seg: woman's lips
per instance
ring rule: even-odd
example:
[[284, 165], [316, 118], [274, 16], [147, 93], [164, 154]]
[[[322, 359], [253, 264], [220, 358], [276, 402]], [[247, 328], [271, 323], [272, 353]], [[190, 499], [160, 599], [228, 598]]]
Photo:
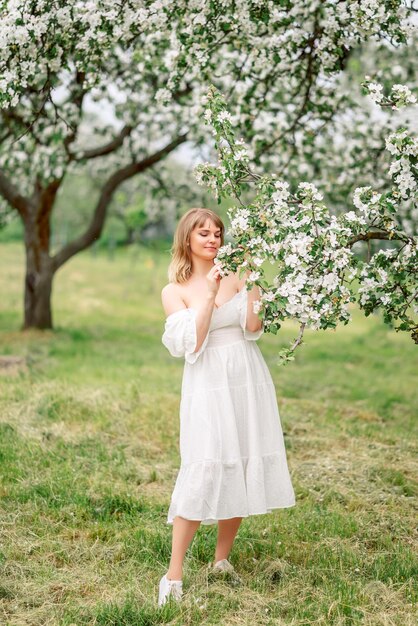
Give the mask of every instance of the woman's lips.
[[218, 248], [212, 247], [206, 247], [206, 249], [216, 250]]

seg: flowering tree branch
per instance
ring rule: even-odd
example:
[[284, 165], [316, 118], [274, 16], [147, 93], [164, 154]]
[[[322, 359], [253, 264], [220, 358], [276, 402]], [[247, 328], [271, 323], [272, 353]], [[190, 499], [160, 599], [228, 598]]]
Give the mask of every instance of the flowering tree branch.
[[[350, 319], [349, 304], [356, 301], [367, 315], [379, 308], [383, 310], [384, 320], [396, 329], [409, 331], [418, 344], [417, 299], [418, 238], [404, 232], [394, 219], [402, 200], [417, 202], [418, 178], [417, 166], [418, 142], [403, 129], [391, 134], [386, 140], [387, 150], [394, 156], [390, 168], [392, 187], [385, 193], [377, 193], [370, 187], [357, 188], [353, 196], [353, 210], [336, 217], [322, 201], [324, 197], [311, 182], [299, 182], [294, 192], [290, 191], [289, 184], [273, 175], [259, 175], [252, 170], [247, 149], [243, 141], [235, 138], [231, 115], [228, 111], [223, 97], [213, 86], [205, 99], [205, 118], [212, 126], [218, 152], [218, 163], [198, 165], [195, 171], [198, 182], [212, 188], [218, 198], [233, 196], [238, 204], [229, 211], [231, 226], [229, 232], [235, 240], [219, 249], [218, 260], [222, 263], [224, 275], [230, 271], [250, 271], [246, 282], [249, 288], [254, 284], [259, 285], [262, 296], [254, 305], [254, 310], [263, 320], [265, 332], [276, 333], [285, 319], [293, 319], [300, 323], [300, 334], [290, 347], [280, 352], [280, 362], [292, 361], [294, 350], [301, 344], [305, 328], [318, 329], [334, 328], [341, 322], [346, 325]], [[377, 251], [368, 262], [363, 262], [353, 254], [352, 247], [357, 242], [373, 239], [402, 243], [401, 247]], [[397, 87], [392, 93], [403, 94], [402, 98], [386, 97], [391, 107], [415, 103], [409, 90]], [[275, 267], [275, 276], [270, 283], [262, 267], [267, 260]], [[243, 203], [243, 190], [248, 191], [253, 184], [256, 192], [251, 202]], [[356, 294], [351, 286], [356, 277], [360, 285]]]
[[144, 170], [150, 167], [159, 161], [181, 144], [187, 140], [187, 134], [181, 134], [163, 148], [147, 158], [139, 162], [132, 163], [118, 170], [111, 175], [104, 185], [89, 225], [85, 232], [78, 238], [68, 244], [52, 257], [52, 265], [55, 270], [62, 266], [67, 260], [82, 250], [87, 248], [91, 243], [99, 237], [103, 226], [106, 215], [106, 211], [115, 191], [120, 184]]
[[0, 170], [0, 193], [8, 202], [13, 208], [17, 210], [20, 215], [25, 219], [27, 212], [30, 205], [30, 199], [23, 196], [3, 172], [4, 171]]
[[92, 148], [81, 152], [76, 156], [71, 154], [72, 159], [76, 158], [77, 160], [92, 159], [109, 154], [113, 152], [123, 144], [125, 138], [131, 134], [133, 127], [129, 125], [125, 125], [116, 137], [102, 146], [96, 148]]

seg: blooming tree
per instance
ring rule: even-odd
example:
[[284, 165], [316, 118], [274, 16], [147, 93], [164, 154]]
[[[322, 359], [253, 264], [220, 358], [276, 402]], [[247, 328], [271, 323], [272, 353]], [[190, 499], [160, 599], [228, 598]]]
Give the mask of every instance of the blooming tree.
[[[254, 312], [262, 317], [265, 331], [276, 333], [285, 319], [296, 319], [300, 325], [299, 335], [290, 347], [281, 351], [279, 362], [292, 361], [294, 351], [301, 343], [305, 328], [318, 329], [335, 328], [339, 322], [346, 324], [350, 321], [349, 303], [357, 300], [367, 316], [379, 307], [383, 310], [384, 320], [398, 330], [408, 331], [418, 344], [418, 238], [403, 231], [395, 220], [396, 213], [404, 201], [418, 202], [418, 138], [412, 137], [403, 129], [388, 136], [385, 144], [393, 159], [390, 168], [392, 186], [385, 193], [378, 193], [370, 186], [357, 188], [352, 199], [352, 209], [338, 216], [332, 215], [316, 186], [310, 182], [299, 182], [293, 193], [286, 181], [274, 175], [259, 174], [251, 167], [248, 150], [243, 140], [235, 138], [231, 116], [220, 93], [212, 88], [205, 99], [206, 107], [205, 117], [212, 125], [219, 153], [218, 163], [198, 165], [196, 169], [197, 181], [213, 189], [219, 199], [226, 195], [235, 197], [237, 205], [230, 209], [232, 243], [228, 243], [219, 249], [217, 259], [221, 262], [223, 275], [231, 271], [247, 271], [247, 288], [258, 285], [262, 296], [254, 304]], [[394, 85], [390, 94], [385, 96], [381, 86], [366, 79], [363, 85], [381, 106], [389, 106], [393, 109], [416, 102], [416, 98], [406, 86]], [[351, 248], [357, 241], [388, 240], [399, 245], [378, 252], [367, 262], [361, 262]], [[276, 268], [272, 282], [267, 280], [262, 266], [267, 260]], [[255, 193], [251, 203], [242, 203], [242, 191], [254, 185]], [[357, 298], [352, 284], [356, 277], [359, 283]]]
[[[415, 52], [418, 42], [415, 37], [408, 45], [399, 47], [395, 51], [388, 46], [369, 41], [351, 56], [347, 70], [342, 77], [345, 89], [351, 100], [350, 108], [335, 116], [316, 136], [309, 135], [305, 139], [303, 154], [285, 173], [274, 167], [270, 170], [283, 175], [293, 188], [301, 180], [313, 180], [323, 194], [325, 201], [337, 214], [347, 211], [347, 198], [351, 197], [357, 187], [366, 186], [372, 181], [375, 191], [383, 191], [391, 185], [390, 167], [391, 156], [386, 147], [386, 137], [402, 127], [415, 134], [418, 130], [418, 121], [415, 107], [400, 107], [395, 111], [389, 106], [375, 106], [372, 95], [360, 86], [365, 75], [370, 74], [370, 82], [379, 84], [386, 94], [396, 85], [404, 81], [417, 93], [418, 57]], [[418, 224], [418, 208], [411, 200], [402, 203], [395, 216], [402, 229], [411, 234], [416, 232]], [[372, 252], [383, 245], [377, 241], [366, 247], [354, 246], [360, 254], [367, 254], [369, 246]], [[298, 146], [304, 141], [302, 132], [296, 137]]]
[[[65, 263], [100, 237], [110, 204], [118, 187], [132, 177], [145, 174], [186, 141], [198, 147], [211, 139], [210, 132], [200, 123], [201, 98], [211, 82], [227, 96], [233, 116], [237, 117], [256, 164], [285, 175], [311, 140], [353, 103], [338, 83], [353, 50], [371, 40], [396, 48], [405, 44], [412, 33], [407, 14], [410, 3], [403, 0], [283, 0], [279, 3], [272, 0], [181, 0], [174, 2], [167, 0], [3, 0], [0, 4], [0, 195], [3, 199], [0, 212], [16, 211], [24, 224], [26, 259], [24, 327], [52, 327], [51, 292], [55, 272]], [[91, 207], [91, 218], [80, 235], [56, 250], [51, 246], [51, 217], [66, 175], [92, 169], [103, 172], [104, 181], [96, 199], [85, 198]], [[88, 115], [92, 105], [110, 112], [112, 116], [93, 123]]]

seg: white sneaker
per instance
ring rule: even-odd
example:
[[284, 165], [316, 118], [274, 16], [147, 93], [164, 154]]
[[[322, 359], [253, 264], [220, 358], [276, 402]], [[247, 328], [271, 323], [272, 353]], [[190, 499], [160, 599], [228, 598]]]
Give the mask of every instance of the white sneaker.
[[235, 570], [232, 564], [226, 559], [222, 559], [222, 560], [216, 562], [213, 567], [213, 570], [217, 572], [220, 571], [235, 572]]
[[210, 569], [210, 576], [216, 578], [221, 577], [221, 578], [230, 582], [234, 585], [242, 585], [242, 580], [238, 575], [232, 564], [226, 559], [223, 559], [213, 564]]
[[165, 604], [169, 599], [172, 596], [177, 602], [181, 601], [183, 591], [182, 588], [182, 580], [171, 580], [167, 579], [166, 574], [160, 579], [159, 588], [159, 594], [158, 605], [161, 606]]

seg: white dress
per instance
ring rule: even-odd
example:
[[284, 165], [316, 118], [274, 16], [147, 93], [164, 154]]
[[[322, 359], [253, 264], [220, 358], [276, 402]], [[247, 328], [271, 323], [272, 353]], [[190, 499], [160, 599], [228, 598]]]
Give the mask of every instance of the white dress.
[[162, 341], [173, 357], [185, 357], [180, 408], [180, 448], [181, 464], [172, 495], [166, 523], [171, 525], [176, 515], [192, 520], [201, 520], [202, 524], [214, 524], [218, 520], [266, 513], [278, 508], [292, 507], [295, 503], [295, 497], [289, 473], [274, 384], [267, 366], [256, 341], [264, 331], [250, 332], [246, 330], [247, 292], [245, 285], [233, 298], [214, 310], [207, 335], [200, 349], [195, 354], [196, 338], [195, 309], [189, 307], [167, 316]]

